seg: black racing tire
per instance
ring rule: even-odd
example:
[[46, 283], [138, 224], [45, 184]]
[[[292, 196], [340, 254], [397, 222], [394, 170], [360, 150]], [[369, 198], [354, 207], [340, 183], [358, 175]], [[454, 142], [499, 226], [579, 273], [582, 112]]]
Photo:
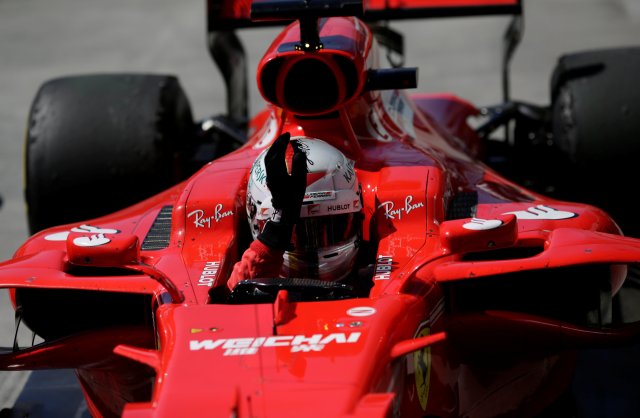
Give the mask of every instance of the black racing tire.
[[28, 122], [26, 142], [26, 169], [25, 194], [30, 232], [34, 233], [48, 227], [97, 217], [134, 204], [175, 184], [186, 177], [186, 151], [194, 133], [194, 123], [188, 99], [175, 76], [136, 74], [98, 74], [66, 77], [51, 80], [41, 86], [32, 104]]
[[570, 166], [557, 175], [562, 178], [559, 197], [570, 200], [578, 200], [598, 206], [607, 211], [619, 223], [626, 235], [640, 235], [640, 224], [635, 219], [635, 210], [630, 200], [635, 201], [636, 191], [633, 186], [638, 180], [637, 163], [640, 153], [640, 84], [637, 79], [640, 72], [640, 47], [625, 48], [590, 51], [566, 55], [560, 58], [553, 74], [551, 83], [552, 101], [552, 126], [555, 142], [568, 158]]

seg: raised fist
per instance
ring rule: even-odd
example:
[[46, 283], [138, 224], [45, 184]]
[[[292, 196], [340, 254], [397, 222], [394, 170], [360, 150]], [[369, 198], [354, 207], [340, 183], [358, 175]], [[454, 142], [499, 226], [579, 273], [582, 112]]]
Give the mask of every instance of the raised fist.
[[[294, 225], [298, 221], [306, 189], [307, 167], [307, 155], [301, 150], [297, 141], [290, 141], [290, 133], [284, 133], [274, 141], [265, 156], [266, 182], [272, 196], [273, 215], [257, 238], [269, 247], [285, 250], [289, 248]], [[287, 148], [291, 144], [291, 151]]]
[[[267, 152], [265, 157], [266, 177], [266, 183], [272, 195], [272, 203], [274, 210], [273, 221], [291, 224], [295, 224], [299, 218], [301, 205], [305, 195], [307, 170], [306, 161], [306, 154], [301, 150], [297, 141], [290, 141], [290, 133], [285, 133], [277, 138]], [[291, 155], [291, 151], [287, 153], [289, 144], [291, 144], [292, 152], [292, 158], [286, 158]]]

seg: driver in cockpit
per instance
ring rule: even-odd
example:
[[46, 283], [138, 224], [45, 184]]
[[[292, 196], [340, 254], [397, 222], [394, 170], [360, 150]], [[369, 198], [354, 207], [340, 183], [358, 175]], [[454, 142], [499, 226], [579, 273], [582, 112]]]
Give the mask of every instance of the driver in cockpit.
[[333, 146], [321, 140], [305, 137], [290, 138], [290, 133], [285, 133], [275, 140], [271, 147], [260, 155], [253, 164], [247, 188], [246, 209], [254, 241], [235, 265], [227, 285], [231, 291], [241, 281], [247, 279], [273, 277], [302, 278], [330, 281], [346, 281], [354, 269], [361, 242], [362, 218], [362, 202], [360, 186], [354, 168], [354, 162]]

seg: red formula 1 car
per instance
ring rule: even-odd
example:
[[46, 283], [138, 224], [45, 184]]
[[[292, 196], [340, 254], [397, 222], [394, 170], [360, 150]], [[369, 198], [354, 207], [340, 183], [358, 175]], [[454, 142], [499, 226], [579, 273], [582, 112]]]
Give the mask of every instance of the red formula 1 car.
[[[379, 48], [401, 57], [403, 37], [381, 22], [409, 18], [494, 14], [514, 15], [505, 38], [504, 74], [521, 32], [521, 3], [516, 0], [420, 0], [399, 2], [331, 0], [208, 1], [210, 48], [228, 86], [228, 114], [194, 124], [184, 95], [175, 77], [127, 74], [60, 78], [44, 84], [33, 104], [27, 141], [27, 198], [32, 236], [0, 270], [0, 287], [10, 290], [19, 321], [44, 340], [31, 348], [15, 346], [0, 355], [2, 370], [75, 369], [91, 414], [96, 417], [275, 417], [298, 416], [347, 417], [453, 417], [536, 416], [553, 412], [571, 380], [577, 348], [623, 345], [637, 338], [639, 326], [621, 322], [614, 308], [616, 295], [640, 258], [640, 240], [623, 236], [619, 224], [635, 235], [632, 213], [618, 197], [635, 145], [631, 142], [640, 106], [630, 89], [614, 90], [639, 70], [638, 49], [611, 50], [569, 55], [560, 61], [553, 78], [553, 103], [549, 108], [511, 101], [482, 110], [454, 95], [408, 94], [403, 90], [416, 86], [416, 68], [381, 68]], [[360, 282], [264, 277], [241, 281], [230, 293], [226, 285], [233, 268], [252, 241], [246, 208], [247, 184], [254, 161], [283, 133], [326, 141], [353, 161], [359, 189], [360, 254]], [[253, 25], [273, 25], [288, 23], [258, 64], [257, 85], [270, 106], [247, 121], [245, 60], [235, 29]], [[603, 202], [619, 223], [594, 206], [566, 201], [575, 195]], [[79, 164], [87, 161], [95, 168], [90, 190]], [[333, 195], [320, 193], [304, 201], [307, 206]], [[474, 127], [466, 123], [472, 116], [483, 120]], [[68, 159], [68, 149], [84, 158]]]

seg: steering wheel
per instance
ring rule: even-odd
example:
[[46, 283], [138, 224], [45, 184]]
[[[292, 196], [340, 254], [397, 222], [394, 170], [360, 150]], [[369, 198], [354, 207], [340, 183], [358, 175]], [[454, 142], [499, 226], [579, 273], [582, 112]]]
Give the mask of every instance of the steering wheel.
[[341, 283], [301, 278], [261, 278], [240, 281], [235, 287], [229, 296], [228, 301], [235, 304], [250, 303], [273, 303], [277, 295], [280, 290], [288, 290], [290, 301], [300, 302], [313, 301], [334, 300], [352, 298], [356, 296], [353, 286]]

